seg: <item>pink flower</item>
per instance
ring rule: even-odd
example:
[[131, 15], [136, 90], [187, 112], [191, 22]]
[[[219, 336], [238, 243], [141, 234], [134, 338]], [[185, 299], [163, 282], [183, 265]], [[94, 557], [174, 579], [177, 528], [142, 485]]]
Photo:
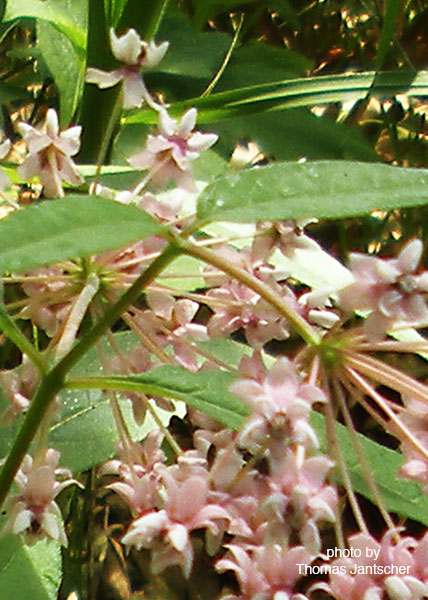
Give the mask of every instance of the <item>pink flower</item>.
[[277, 544], [273, 545], [256, 546], [249, 551], [236, 544], [231, 544], [227, 546], [229, 553], [225, 558], [216, 562], [216, 569], [221, 572], [233, 570], [239, 583], [241, 595], [227, 595], [223, 600], [308, 600], [304, 594], [293, 594], [293, 588], [299, 577], [299, 564], [310, 564], [313, 557], [302, 545], [291, 548], [281, 546]]
[[190, 164], [205, 150], [212, 146], [217, 141], [218, 135], [209, 133], [193, 132], [196, 121], [197, 113], [196, 109], [192, 108], [186, 112], [180, 121], [170, 117], [165, 108], [159, 108], [158, 134], [148, 136], [145, 148], [140, 152], [130, 157], [128, 161], [135, 169], [149, 170], [151, 177], [151, 181], [155, 187], [163, 187], [171, 180], [175, 181], [178, 186], [191, 191], [196, 191]]
[[149, 69], [155, 67], [163, 58], [169, 46], [168, 42], [157, 45], [152, 41], [148, 42], [142, 41], [135, 29], [129, 29], [127, 33], [121, 36], [117, 37], [113, 29], [110, 29], [110, 36], [111, 47], [114, 57], [126, 65], [110, 72], [94, 68], [88, 68], [86, 74], [86, 82], [97, 84], [99, 88], [103, 89], [111, 87], [123, 81], [123, 105], [125, 109], [136, 108], [140, 107], [144, 101], [157, 108], [147, 91], [140, 73], [141, 69]]
[[[58, 540], [62, 545], [67, 546], [67, 541], [59, 508], [54, 500], [61, 490], [70, 485], [77, 482], [71, 478], [71, 474], [68, 469], [58, 468], [59, 452], [49, 449], [34, 459], [28, 455], [24, 459], [21, 467], [16, 476], [15, 480], [20, 492], [10, 497], [6, 504], [6, 510], [9, 515], [3, 531], [10, 531], [15, 534], [24, 533], [30, 542], [46, 537]], [[56, 481], [57, 476], [66, 478], [62, 481]]]
[[29, 179], [38, 174], [44, 187], [44, 196], [53, 198], [63, 197], [62, 180], [72, 185], [79, 185], [84, 182], [70, 157], [75, 155], [80, 147], [81, 126], [76, 126], [59, 133], [58, 118], [55, 109], [49, 109], [44, 122], [40, 127], [35, 128], [26, 123], [19, 123], [18, 128], [28, 147], [29, 154], [22, 165], [18, 169], [19, 175], [25, 179]]
[[[413, 399], [409, 400], [403, 396], [403, 401], [406, 407], [406, 409], [401, 418], [403, 424], [407, 427], [422, 446], [428, 447], [428, 413], [426, 403], [419, 400]], [[402, 450], [406, 460], [400, 470], [400, 475], [423, 483], [425, 493], [428, 493], [428, 463], [425, 457], [421, 454], [405, 439], [402, 440]]]
[[[309, 415], [312, 404], [316, 402], [324, 402], [326, 398], [324, 392], [316, 386], [305, 384], [295, 369], [294, 365], [286, 358], [278, 359], [273, 367], [258, 380], [251, 378], [239, 380], [231, 386], [230, 391], [242, 399], [254, 412], [242, 427], [239, 438], [241, 444], [245, 447], [257, 447], [263, 444], [266, 437], [275, 431], [280, 432], [289, 437], [292, 442], [304, 444], [310, 446], [317, 447], [318, 443], [316, 435], [309, 423]], [[256, 366], [254, 373], [260, 372], [260, 367]], [[245, 363], [250, 360], [246, 357]]]
[[[344, 567], [344, 572], [330, 574], [330, 585], [325, 587], [339, 600], [346, 597], [350, 600], [359, 600], [363, 598], [381, 599], [385, 591], [392, 600], [423, 600], [428, 595], [427, 550], [428, 535], [419, 542], [410, 537], [403, 538], [397, 543], [393, 544], [393, 537], [396, 532], [389, 530], [384, 536], [380, 543], [369, 535], [361, 533], [350, 537], [348, 542], [356, 557], [338, 559], [331, 564]], [[399, 568], [405, 567], [405, 575], [391, 573], [391, 567]], [[377, 570], [374, 574], [369, 573], [367, 567], [373, 567]]]
[[120, 454], [123, 458], [128, 457], [128, 461], [115, 459], [107, 462], [100, 470], [101, 475], [112, 473], [120, 476], [120, 480], [112, 483], [107, 486], [121, 496], [129, 506], [133, 515], [137, 517], [154, 509], [158, 500], [158, 492], [160, 484], [160, 478], [157, 473], [156, 468], [166, 459], [160, 447], [164, 437], [160, 430], [155, 430], [148, 435], [143, 444], [134, 443], [126, 446], [126, 450], [120, 447]]
[[209, 502], [209, 484], [202, 476], [192, 475], [182, 482], [178, 482], [171, 474], [166, 471], [162, 475], [165, 485], [166, 500], [162, 509], [149, 511], [134, 521], [128, 531], [122, 539], [122, 543], [128, 546], [134, 546], [138, 549], [145, 548], [152, 549], [152, 569], [154, 573], [159, 573], [169, 566], [177, 564], [181, 567], [186, 578], [190, 575], [193, 562], [193, 548], [190, 536], [192, 530], [204, 528], [216, 534], [218, 529], [218, 521], [223, 522], [229, 519], [229, 514], [223, 507]]
[[355, 278], [355, 283], [343, 290], [340, 295], [340, 302], [343, 308], [350, 310], [371, 310], [370, 314], [366, 321], [365, 325], [368, 336], [374, 339], [382, 338], [387, 330], [396, 322], [402, 321], [414, 323], [424, 323], [428, 321], [428, 309], [423, 295], [428, 291], [428, 271], [416, 276], [415, 272], [422, 256], [423, 246], [420, 240], [415, 239], [407, 243], [400, 253], [397, 259], [382, 259], [357, 253], [351, 254], [350, 262], [351, 269]]
[[24, 354], [21, 365], [15, 369], [2, 371], [0, 373], [0, 383], [7, 399], [10, 401], [10, 407], [5, 410], [1, 416], [3, 423], [11, 421], [21, 414], [26, 412], [30, 404], [30, 399], [39, 380], [39, 376], [37, 370], [33, 365]]
[[159, 332], [166, 336], [169, 343], [173, 346], [176, 360], [185, 367], [191, 370], [198, 370], [198, 365], [195, 353], [187, 340], [189, 338], [193, 340], [205, 340], [208, 338], [205, 326], [192, 321], [199, 308], [199, 304], [188, 299], [175, 299], [167, 293], [155, 291], [149, 291], [147, 295], [147, 303], [152, 310], [155, 316], [154, 325], [158, 324], [159, 328]]

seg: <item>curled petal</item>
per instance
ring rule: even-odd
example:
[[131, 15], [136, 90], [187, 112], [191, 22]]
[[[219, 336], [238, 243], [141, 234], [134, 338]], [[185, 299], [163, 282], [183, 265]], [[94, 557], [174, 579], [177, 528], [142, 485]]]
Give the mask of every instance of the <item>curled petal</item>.
[[91, 67], [87, 69], [85, 79], [86, 82], [96, 84], [100, 89], [104, 89], [112, 87], [120, 82], [123, 78], [123, 75], [120, 69], [114, 71], [108, 72], [98, 69]]

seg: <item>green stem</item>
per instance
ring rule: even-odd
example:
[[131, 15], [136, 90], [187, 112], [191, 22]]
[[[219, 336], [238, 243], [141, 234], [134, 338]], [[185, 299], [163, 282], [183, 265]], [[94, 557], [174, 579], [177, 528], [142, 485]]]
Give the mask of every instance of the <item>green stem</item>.
[[258, 294], [272, 306], [277, 309], [279, 313], [287, 319], [295, 330], [309, 346], [318, 346], [321, 342], [321, 338], [317, 331], [297, 312], [288, 299], [281, 296], [272, 288], [243, 269], [234, 265], [226, 259], [212, 251], [208, 249], [190, 242], [182, 242], [182, 246], [184, 253], [199, 259], [221, 270], [248, 287]]
[[178, 256], [182, 251], [176, 244], [171, 243], [165, 249], [138, 278], [133, 284], [105, 314], [50, 372], [45, 375], [37, 389], [23, 423], [14, 441], [12, 448], [7, 457], [0, 473], [0, 508], [3, 503], [21, 463], [39, 427], [56, 396], [63, 386], [65, 377], [70, 370], [96, 342], [120, 317], [122, 313], [140, 294], [174, 258]]
[[0, 305], [0, 328], [9, 339], [20, 349], [23, 354], [27, 355], [30, 360], [42, 375], [46, 372], [46, 366], [40, 354], [22, 332], [6, 311], [3, 305]]

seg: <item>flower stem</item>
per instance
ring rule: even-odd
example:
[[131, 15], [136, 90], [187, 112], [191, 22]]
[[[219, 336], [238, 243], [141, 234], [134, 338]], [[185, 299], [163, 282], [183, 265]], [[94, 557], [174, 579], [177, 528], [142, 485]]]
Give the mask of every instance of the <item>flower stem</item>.
[[86, 283], [73, 305], [64, 327], [62, 334], [55, 351], [55, 357], [57, 362], [66, 355], [73, 345], [79, 327], [85, 315], [89, 305], [98, 291], [100, 283], [98, 276], [94, 273], [90, 273]]
[[204, 261], [204, 262], [220, 269], [251, 289], [258, 294], [271, 305], [277, 309], [279, 313], [287, 319], [296, 331], [306, 343], [312, 346], [318, 346], [321, 341], [320, 334], [302, 317], [298, 313], [287, 299], [282, 297], [277, 293], [268, 285], [255, 277], [243, 269], [234, 265], [216, 253], [208, 249], [186, 241], [182, 241], [182, 248], [184, 253]]
[[41, 374], [46, 373], [46, 366], [40, 354], [22, 332], [9, 315], [5, 309], [4, 305], [0, 303], [0, 330], [20, 349], [22, 353], [26, 355], [35, 366]]

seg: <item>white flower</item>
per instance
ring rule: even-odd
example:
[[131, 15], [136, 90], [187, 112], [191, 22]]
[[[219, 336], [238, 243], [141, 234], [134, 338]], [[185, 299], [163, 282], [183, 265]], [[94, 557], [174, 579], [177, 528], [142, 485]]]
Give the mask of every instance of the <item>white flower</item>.
[[133, 28], [119, 38], [111, 28], [110, 35], [111, 50], [116, 59], [122, 62], [125, 66], [109, 72], [94, 68], [88, 68], [86, 74], [86, 82], [97, 84], [100, 89], [111, 87], [123, 81], [123, 106], [127, 109], [140, 107], [145, 100], [149, 105], [155, 106], [145, 86], [140, 73], [141, 69], [153, 69], [163, 58], [169, 46], [168, 41], [157, 45], [152, 41], [148, 42], [142, 41], [137, 32]]
[[[3, 159], [9, 152], [11, 147], [11, 143], [9, 139], [5, 138], [0, 144], [0, 159]], [[0, 169], [0, 190], [4, 189], [10, 186], [11, 183], [9, 177], [4, 173], [2, 169]], [[3, 132], [0, 131], [0, 139], [3, 138]]]
[[18, 169], [19, 175], [25, 179], [30, 179], [38, 174], [44, 187], [44, 196], [53, 198], [63, 197], [62, 180], [72, 185], [79, 185], [84, 182], [70, 156], [75, 156], [80, 147], [81, 126], [75, 126], [63, 131], [59, 132], [58, 118], [55, 109], [48, 109], [44, 123], [37, 129], [26, 123], [18, 123], [19, 131], [27, 145], [29, 154], [22, 165]]
[[195, 185], [192, 174], [191, 165], [192, 161], [199, 157], [200, 153], [213, 145], [219, 137], [215, 134], [209, 133], [193, 132], [197, 116], [196, 108], [192, 108], [185, 113], [180, 121], [170, 117], [166, 109], [162, 108], [159, 110], [158, 129], [158, 134], [148, 136], [145, 148], [140, 152], [130, 157], [128, 161], [135, 169], [150, 170], [152, 184], [157, 187], [162, 187], [171, 180], [175, 181], [178, 186], [190, 191], [195, 191]]

